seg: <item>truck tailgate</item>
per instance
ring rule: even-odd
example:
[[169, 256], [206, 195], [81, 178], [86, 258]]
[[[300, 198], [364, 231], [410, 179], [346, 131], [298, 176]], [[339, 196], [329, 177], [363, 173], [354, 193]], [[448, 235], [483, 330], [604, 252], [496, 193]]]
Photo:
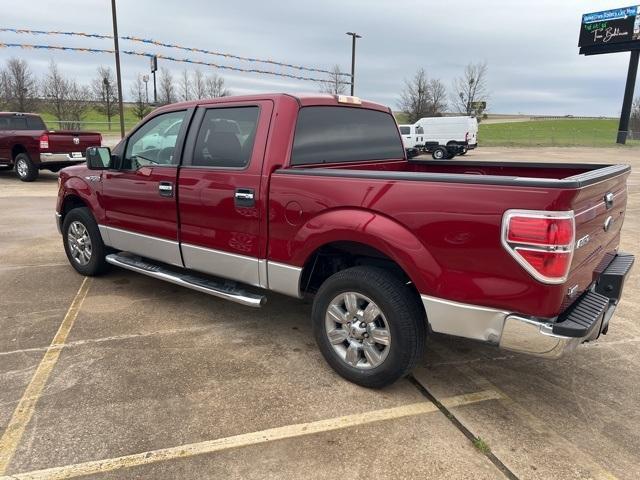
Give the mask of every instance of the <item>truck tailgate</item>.
[[100, 146], [102, 139], [101, 134], [94, 132], [66, 131], [48, 131], [49, 143], [49, 147], [47, 151], [51, 153], [70, 153], [81, 152], [83, 157], [86, 149], [93, 146]]
[[[574, 295], [567, 297], [566, 303], [570, 303], [593, 282], [600, 272], [608, 265], [616, 251], [620, 240], [620, 232], [623, 224], [627, 200], [626, 173], [597, 183], [581, 187], [571, 203], [575, 216], [575, 248], [568, 280], [567, 286]], [[575, 290], [570, 289], [577, 286]]]

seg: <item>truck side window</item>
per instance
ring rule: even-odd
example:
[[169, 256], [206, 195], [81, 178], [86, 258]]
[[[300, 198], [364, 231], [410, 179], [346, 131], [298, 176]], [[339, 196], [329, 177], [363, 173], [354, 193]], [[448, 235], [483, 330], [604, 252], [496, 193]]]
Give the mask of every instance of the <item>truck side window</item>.
[[401, 134], [406, 135], [410, 135], [410, 127], [407, 127], [401, 126], [400, 129]]
[[196, 140], [192, 163], [193, 166], [232, 168], [245, 168], [251, 159], [260, 109], [256, 106], [249, 107], [211, 108], [206, 111]]
[[129, 170], [134, 170], [144, 166], [169, 165], [177, 165], [179, 161], [179, 156], [175, 154], [175, 147], [182, 123], [187, 111], [177, 111], [159, 115], [149, 120], [133, 134], [128, 140], [121, 168]]
[[10, 118], [9, 128], [12, 130], [27, 130], [27, 122], [26, 118], [22, 117], [14, 117]]
[[0, 131], [7, 130], [9, 130], [9, 121], [8, 117], [0, 117]]

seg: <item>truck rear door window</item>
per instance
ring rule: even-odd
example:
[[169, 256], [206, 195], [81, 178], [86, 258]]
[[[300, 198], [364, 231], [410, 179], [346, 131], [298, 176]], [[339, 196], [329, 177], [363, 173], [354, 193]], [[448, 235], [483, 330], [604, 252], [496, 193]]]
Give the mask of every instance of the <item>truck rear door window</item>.
[[13, 130], [27, 130], [27, 122], [26, 118], [22, 117], [14, 117], [10, 118], [10, 129]]
[[350, 107], [316, 106], [302, 108], [299, 112], [294, 141], [291, 164], [296, 165], [396, 159], [404, 158], [404, 151], [395, 121], [391, 114], [379, 111]]
[[243, 168], [247, 166], [251, 158], [258, 120], [259, 106], [251, 107], [210, 108], [206, 112], [199, 130], [192, 161], [193, 166], [215, 167], [222, 168]]

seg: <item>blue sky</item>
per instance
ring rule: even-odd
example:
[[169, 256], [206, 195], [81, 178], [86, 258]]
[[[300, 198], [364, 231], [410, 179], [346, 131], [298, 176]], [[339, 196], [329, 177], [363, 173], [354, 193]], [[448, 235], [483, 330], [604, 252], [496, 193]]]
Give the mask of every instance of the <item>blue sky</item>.
[[[497, 113], [600, 115], [619, 115], [629, 53], [584, 57], [578, 55], [577, 41], [582, 13], [629, 5], [615, 1], [553, 0], [521, 1], [471, 1], [364, 0], [268, 1], [245, 0], [241, 2], [190, 0], [171, 2], [144, 0], [119, 0], [118, 7], [120, 34], [151, 38], [168, 42], [254, 57], [277, 59], [285, 62], [329, 68], [337, 62], [346, 72], [350, 67], [350, 39], [344, 32], [356, 31], [364, 37], [358, 42], [356, 92], [359, 96], [395, 107], [404, 83], [420, 66], [426, 69], [428, 76], [441, 79], [448, 88], [467, 62], [486, 61], [489, 67], [490, 111]], [[16, 2], [12, 0], [0, 0], [3, 27], [112, 33], [110, 3], [106, 0], [71, 0]], [[112, 55], [0, 49], [0, 63], [14, 55], [28, 60], [35, 74], [43, 74], [50, 59], [55, 59], [66, 74], [86, 83], [94, 76], [97, 66], [114, 64]], [[277, 91], [301, 92], [317, 90], [318, 84], [259, 75], [233, 73], [220, 70], [233, 93]], [[0, 42], [33, 43], [111, 48], [110, 41], [0, 33]], [[134, 78], [148, 69], [148, 59], [124, 56], [122, 62], [125, 93]], [[166, 49], [155, 49], [161, 53], [241, 66], [250, 65], [209, 56]], [[151, 47], [124, 41], [120, 48], [151, 51]], [[177, 77], [186, 65], [163, 62]]]

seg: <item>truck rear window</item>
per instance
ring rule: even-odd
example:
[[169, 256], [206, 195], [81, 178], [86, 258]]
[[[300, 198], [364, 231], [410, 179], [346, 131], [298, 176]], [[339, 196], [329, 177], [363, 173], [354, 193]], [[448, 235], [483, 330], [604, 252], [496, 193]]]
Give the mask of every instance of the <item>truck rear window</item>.
[[388, 113], [380, 111], [349, 107], [316, 106], [302, 108], [299, 112], [295, 134], [291, 164], [297, 165], [395, 159], [404, 158], [404, 151], [394, 118]]

